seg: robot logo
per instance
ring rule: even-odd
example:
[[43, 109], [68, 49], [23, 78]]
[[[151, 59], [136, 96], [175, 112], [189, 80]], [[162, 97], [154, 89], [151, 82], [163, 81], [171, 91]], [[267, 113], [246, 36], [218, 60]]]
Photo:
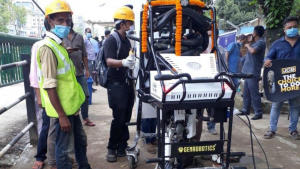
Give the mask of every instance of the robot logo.
[[179, 147], [178, 150], [179, 153], [182, 153], [184, 149], [183, 147]]

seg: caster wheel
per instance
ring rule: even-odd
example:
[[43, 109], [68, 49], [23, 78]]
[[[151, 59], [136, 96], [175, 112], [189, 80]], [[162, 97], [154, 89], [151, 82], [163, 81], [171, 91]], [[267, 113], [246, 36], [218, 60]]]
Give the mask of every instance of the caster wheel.
[[137, 165], [133, 156], [128, 156], [128, 159], [129, 169], [134, 169], [138, 166]]

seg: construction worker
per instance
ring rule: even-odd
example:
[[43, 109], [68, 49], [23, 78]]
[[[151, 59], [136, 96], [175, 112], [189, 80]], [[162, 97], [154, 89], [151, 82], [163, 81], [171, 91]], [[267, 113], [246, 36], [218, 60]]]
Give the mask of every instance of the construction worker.
[[[42, 107], [42, 104], [40, 95], [40, 91], [38, 81], [37, 68], [37, 64], [36, 60], [37, 54], [38, 49], [43, 45], [43, 40], [41, 40], [33, 44], [31, 51], [31, 55], [30, 74], [29, 76], [30, 80], [30, 85], [34, 90], [36, 99], [38, 106], [37, 113], [41, 113], [42, 119], [42, 124], [38, 139], [37, 149], [37, 153], [35, 156], [36, 160], [33, 165], [32, 169], [38, 169], [43, 168], [45, 159], [48, 157], [48, 161], [55, 158], [53, 153], [49, 153], [46, 157], [47, 149], [47, 145], [48, 133], [50, 121], [50, 119], [46, 114], [44, 107]], [[46, 24], [45, 26], [46, 30], [50, 32], [50, 26], [49, 28]], [[52, 165], [52, 169], [56, 168], [56, 167]]]
[[125, 124], [130, 121], [135, 97], [134, 92], [134, 86], [133, 81], [128, 78], [127, 73], [128, 69], [133, 69], [135, 62], [131, 55], [129, 57], [129, 52], [131, 48], [130, 41], [126, 38], [126, 33], [134, 23], [134, 15], [133, 10], [126, 6], [120, 8], [115, 12], [114, 17], [114, 21], [116, 30], [112, 33], [110, 37], [105, 41], [103, 48], [106, 61], [108, 67], [107, 82], [108, 101], [113, 114], [113, 119], [111, 123], [110, 136], [107, 148], [108, 148], [107, 159], [108, 162], [113, 162], [117, 161], [117, 156], [119, 157], [126, 156], [127, 141], [129, 138], [129, 133], [128, 126]]
[[39, 48], [37, 56], [38, 71], [40, 91], [42, 98], [42, 103], [46, 110], [47, 115], [56, 121], [54, 123], [56, 132], [55, 153], [57, 169], [72, 169], [72, 164], [68, 154], [75, 149], [76, 160], [80, 169], [90, 169], [87, 158], [86, 153], [87, 139], [80, 120], [79, 114], [79, 110], [82, 104], [85, 100], [85, 95], [79, 83], [77, 82], [75, 74], [75, 68], [70, 58], [69, 58], [67, 50], [62, 45], [62, 39], [67, 37], [69, 33], [72, 20], [72, 11], [68, 3], [62, 0], [53, 0], [50, 4], [46, 6], [45, 13], [45, 19], [51, 27], [50, 32], [47, 32], [44, 41], [44, 45]]

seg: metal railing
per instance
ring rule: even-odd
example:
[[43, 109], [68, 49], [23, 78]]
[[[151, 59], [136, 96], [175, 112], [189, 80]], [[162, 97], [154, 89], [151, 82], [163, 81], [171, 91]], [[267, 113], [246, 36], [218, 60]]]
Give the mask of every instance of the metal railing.
[[[3, 71], [9, 72], [10, 69], [17, 69], [22, 67], [23, 69], [22, 73], [22, 77], [24, 77], [24, 83], [25, 95], [24, 95], [20, 97], [14, 102], [2, 108], [0, 108], [0, 115], [4, 113], [18, 104], [24, 100], [26, 100], [27, 117], [28, 125], [11, 140], [0, 152], [0, 158], [16, 143], [22, 138], [27, 131], [29, 131], [30, 141], [31, 144], [36, 144], [38, 140], [38, 136], [36, 124], [37, 124], [36, 115], [34, 93], [33, 88], [30, 87], [29, 77], [30, 67], [30, 54], [24, 54], [20, 54], [20, 58], [22, 61], [7, 64], [1, 65], [0, 66], [0, 70], [1, 76]], [[30, 49], [29, 52], [30, 53]]]
[[[22, 37], [10, 35], [8, 34], [0, 33], [0, 65], [4, 65], [9, 64], [16, 62], [21, 61], [20, 54], [30, 54], [31, 47], [33, 43], [40, 39]], [[0, 87], [1, 87], [17, 83], [22, 82], [24, 78], [23, 75], [22, 71], [22, 67], [12, 67], [11, 69], [7, 69], [0, 71]]]

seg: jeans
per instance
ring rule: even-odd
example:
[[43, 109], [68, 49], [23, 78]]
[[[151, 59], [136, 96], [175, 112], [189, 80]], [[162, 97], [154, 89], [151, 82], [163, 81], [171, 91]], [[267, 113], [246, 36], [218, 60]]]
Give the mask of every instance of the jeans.
[[209, 122], [211, 121], [207, 122], [207, 128], [208, 130], [212, 130], [216, 128], [215, 127], [216, 123], [214, 122]]
[[84, 120], [88, 118], [88, 101], [89, 93], [87, 85], [87, 81], [85, 77], [83, 75], [81, 76], [77, 76], [76, 78], [78, 82], [81, 86], [86, 96], [86, 98], [84, 102], [81, 107], [81, 111], [82, 119], [84, 119]]
[[129, 133], [128, 126], [125, 124], [130, 121], [132, 113], [132, 109], [134, 104], [134, 99], [135, 97], [133, 85], [128, 85], [127, 83], [115, 82], [108, 82], [107, 88], [108, 96], [109, 107], [112, 109], [113, 119], [111, 123], [110, 134], [110, 136], [107, 148], [113, 150], [119, 149], [121, 151], [127, 148], [127, 142], [129, 139]]
[[156, 140], [156, 118], [145, 118], [147, 119], [142, 119], [141, 122], [141, 130], [144, 134], [142, 135], [144, 135], [146, 144], [154, 143]]
[[[292, 132], [297, 130], [297, 126], [299, 117], [300, 107], [300, 97], [296, 97], [298, 98], [289, 99], [288, 101], [290, 110], [290, 118], [289, 131]], [[282, 106], [283, 102], [273, 102], [272, 105], [270, 115], [270, 130], [274, 132], [278, 131], [277, 130], [277, 125], [280, 113], [280, 110]]]
[[44, 161], [46, 159], [47, 147], [47, 142], [48, 134], [50, 119], [47, 115], [45, 109], [43, 109], [42, 113], [42, 117], [43, 123], [42, 121], [42, 126], [38, 140], [37, 151], [37, 153], [35, 157], [36, 159], [36, 161]]
[[[208, 121], [207, 124], [207, 128], [208, 130], [212, 130], [216, 128], [215, 127], [216, 123], [214, 122]], [[210, 108], [205, 109], [207, 110], [208, 116], [212, 116], [214, 109]]]
[[98, 81], [96, 69], [96, 64], [94, 60], [88, 60], [88, 66], [89, 72], [93, 79], [96, 84], [98, 84], [98, 82], [97, 79]]
[[[68, 118], [71, 124], [71, 131], [67, 132], [62, 131], [59, 123], [59, 119], [56, 119], [55, 125], [56, 127], [56, 139], [55, 152], [57, 169], [72, 169], [72, 163], [69, 157], [69, 155], [73, 150], [73, 146], [71, 145], [74, 145], [76, 161], [77, 161], [79, 169], [89, 169], [91, 168], [88, 162], [87, 155], [86, 156], [87, 148], [87, 138], [82, 126], [82, 124], [79, 116], [77, 115], [71, 115], [73, 116], [68, 116]], [[71, 143], [74, 142], [74, 144]]]
[[232, 78], [234, 84], [236, 89], [238, 89], [238, 88], [240, 84], [240, 78]]
[[253, 77], [255, 78], [245, 79], [243, 94], [243, 111], [248, 112], [250, 111], [250, 107], [252, 104], [253, 110], [254, 108], [255, 115], [262, 115], [261, 98], [259, 91], [259, 78], [257, 77]]
[[47, 147], [47, 152], [48, 164], [51, 166], [56, 166], [55, 151], [55, 145], [56, 135], [56, 131], [55, 127], [56, 128], [55, 124], [56, 122], [56, 118], [50, 118], [50, 122], [48, 134]]

